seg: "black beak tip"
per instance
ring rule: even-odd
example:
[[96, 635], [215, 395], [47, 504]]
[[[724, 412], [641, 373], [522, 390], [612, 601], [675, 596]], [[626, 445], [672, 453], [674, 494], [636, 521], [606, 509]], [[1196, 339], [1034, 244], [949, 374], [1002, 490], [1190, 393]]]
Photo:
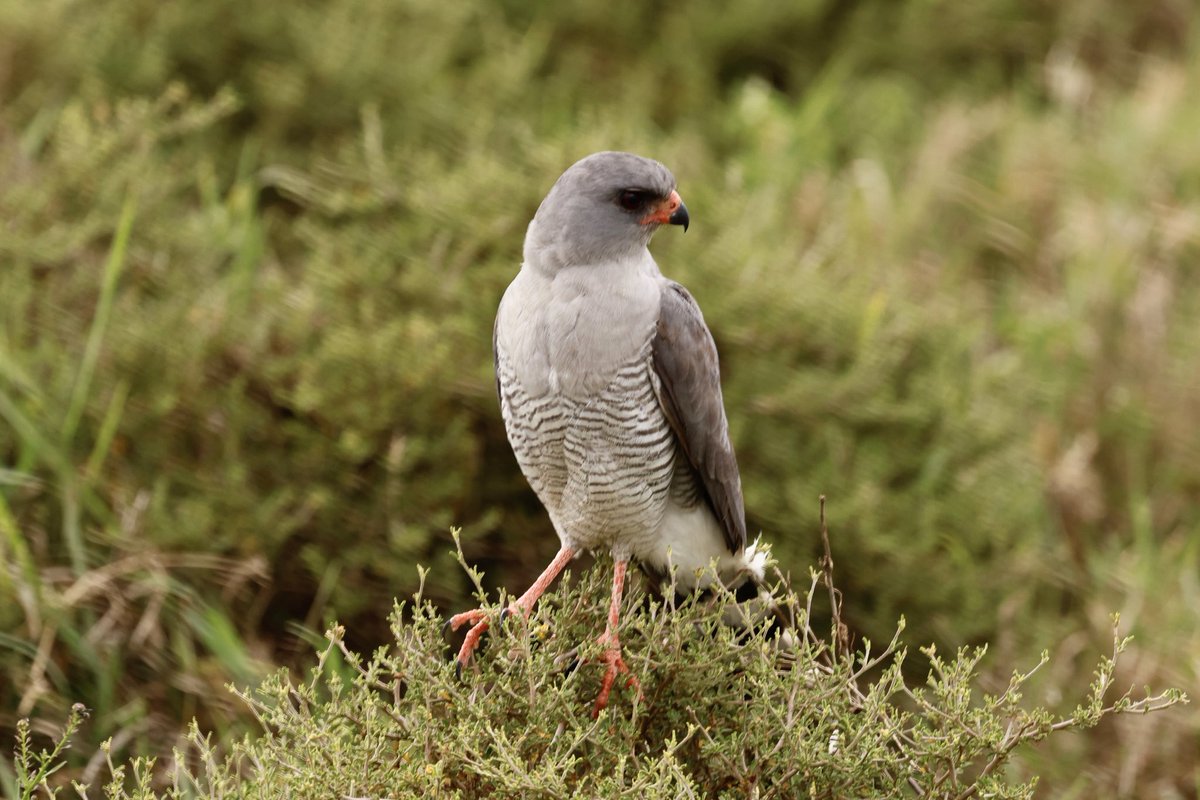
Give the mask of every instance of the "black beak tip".
[[671, 225], [682, 225], [685, 233], [688, 229], [690, 220], [686, 205], [681, 202], [679, 206], [671, 215], [668, 220]]

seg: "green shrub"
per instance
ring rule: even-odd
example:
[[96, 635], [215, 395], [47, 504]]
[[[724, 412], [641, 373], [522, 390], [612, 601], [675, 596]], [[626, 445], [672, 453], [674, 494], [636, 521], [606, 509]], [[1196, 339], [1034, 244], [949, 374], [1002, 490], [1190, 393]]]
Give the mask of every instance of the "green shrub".
[[[729, 595], [702, 601], [694, 597], [670, 608], [634, 590], [628, 598], [621, 632], [625, 655], [642, 688], [617, 690], [612, 705], [593, 720], [587, 711], [598, 688], [598, 670], [588, 663], [607, 605], [607, 568], [565, 579], [528, 618], [513, 618], [458, 680], [448, 660], [441, 614], [418, 592], [411, 604], [397, 603], [390, 620], [395, 642], [364, 658], [344, 645], [344, 628], [333, 626], [316, 665], [302, 681], [279, 671], [252, 692], [238, 692], [263, 726], [258, 738], [237, 744], [228, 760], [218, 758], [208, 738], [192, 727], [189, 750], [176, 750], [163, 779], [167, 787], [152, 791], [152, 761], [111, 768], [108, 797], [369, 797], [556, 798], [800, 797], [1032, 797], [1037, 777], [1007, 775], [1005, 767], [1012, 750], [1057, 732], [1094, 727], [1107, 715], [1160, 710], [1188, 700], [1178, 690], [1145, 697], [1113, 688], [1115, 660], [1129, 643], [1115, 632], [1112, 655], [1101, 659], [1090, 690], [1071, 714], [1061, 717], [1023, 703], [1027, 681], [1048, 656], [994, 692], [980, 690], [977, 668], [987, 648], [963, 648], [950, 658], [925, 648], [931, 667], [925, 684], [911, 685], [904, 678], [903, 621], [892, 641], [882, 648], [868, 641], [848, 650], [838, 615], [826, 636], [814, 630], [813, 599], [833, 586], [814, 571], [806, 595], [783, 594], [798, 617], [796, 648], [781, 647], [768, 626], [740, 635], [718, 622]], [[82, 712], [76, 708], [52, 750], [33, 755], [27, 724], [19, 727], [16, 763], [18, 798], [32, 798], [40, 785], [52, 794], [52, 775]]]

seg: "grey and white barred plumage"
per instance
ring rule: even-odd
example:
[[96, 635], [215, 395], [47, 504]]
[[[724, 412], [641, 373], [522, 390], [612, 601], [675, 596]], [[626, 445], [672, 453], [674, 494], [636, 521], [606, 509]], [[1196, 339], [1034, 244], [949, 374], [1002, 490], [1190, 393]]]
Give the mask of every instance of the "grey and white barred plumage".
[[557, 529], [569, 531], [572, 540], [581, 546], [628, 539], [660, 526], [675, 470], [675, 437], [663, 414], [658, 409], [651, 378], [649, 342], [616, 371], [608, 387], [587, 400], [552, 391], [537, 397], [527, 394], [508, 358], [499, 353], [497, 360], [502, 411], [511, 445], [526, 478], [547, 508]]

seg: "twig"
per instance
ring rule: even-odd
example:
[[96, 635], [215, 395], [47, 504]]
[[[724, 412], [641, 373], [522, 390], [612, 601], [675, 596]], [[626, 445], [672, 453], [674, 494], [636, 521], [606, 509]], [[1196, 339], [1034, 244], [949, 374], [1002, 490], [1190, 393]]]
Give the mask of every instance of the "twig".
[[841, 617], [841, 592], [834, 587], [833, 576], [834, 565], [825, 514], [825, 497], [822, 493], [819, 499], [821, 536], [824, 550], [821, 566], [828, 592], [831, 605], [831, 614], [834, 636], [833, 645], [835, 662], [839, 651], [844, 654], [849, 654], [849, 637], [848, 630]]

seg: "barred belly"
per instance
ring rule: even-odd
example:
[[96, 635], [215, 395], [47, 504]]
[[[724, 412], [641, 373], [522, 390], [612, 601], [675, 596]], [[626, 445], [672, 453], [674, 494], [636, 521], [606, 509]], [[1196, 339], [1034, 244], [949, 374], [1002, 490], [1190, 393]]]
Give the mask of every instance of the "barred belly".
[[549, 391], [537, 397], [528, 394], [503, 353], [498, 355], [497, 363], [502, 409], [510, 444], [527, 479], [548, 510], [562, 541], [573, 547], [592, 550], [608, 548], [618, 557], [636, 556], [654, 541], [670, 497], [676, 458], [676, 440], [655, 395], [649, 345], [618, 369], [604, 388], [588, 397], [570, 397], [558, 391], [552, 379]]

